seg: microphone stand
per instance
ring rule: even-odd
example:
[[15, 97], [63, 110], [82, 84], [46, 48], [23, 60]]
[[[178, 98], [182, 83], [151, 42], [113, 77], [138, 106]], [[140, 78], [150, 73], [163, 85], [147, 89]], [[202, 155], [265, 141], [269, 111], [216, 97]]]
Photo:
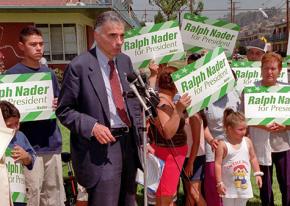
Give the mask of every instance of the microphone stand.
[[[153, 110], [153, 113], [156, 114], [155, 108], [152, 106], [148, 106], [146, 105], [147, 101], [151, 105], [150, 100], [142, 97], [141, 96], [138, 92], [134, 94], [136, 95], [142, 107], [143, 124], [141, 128], [142, 133], [141, 137], [143, 141], [142, 140], [143, 146], [143, 153], [140, 153], [144, 156], [142, 157], [143, 163], [143, 172], [144, 176], [143, 177], [144, 195], [144, 206], [148, 206], [147, 191], [148, 186], [147, 179], [148, 172], [147, 169], [147, 152], [146, 148], [147, 144], [147, 130], [146, 123], [148, 119], [153, 119], [152, 111], [150, 110]], [[132, 98], [132, 96], [129, 97]], [[128, 94], [127, 97], [129, 96]]]
[[147, 148], [146, 150], [147, 144], [147, 129], [146, 124], [148, 116], [147, 118], [144, 107], [142, 107], [143, 119], [142, 137], [143, 141], [143, 166], [144, 174], [143, 178], [144, 194], [144, 206], [146, 206], [148, 205], [147, 192], [147, 173], [148, 175], [147, 166]]
[[[143, 146], [143, 165], [144, 174], [143, 178], [144, 190], [144, 206], [148, 206], [147, 193], [147, 173], [148, 175], [147, 166], [147, 152], [146, 148], [147, 144], [147, 130], [146, 123], [148, 119], [149, 119], [153, 120], [157, 113], [156, 112], [154, 104], [153, 106], [153, 101], [151, 101], [151, 97], [145, 86], [145, 84], [140, 79], [140, 77], [129, 75], [127, 78], [130, 87], [137, 98], [142, 107], [143, 119], [143, 124], [141, 130], [142, 130]], [[139, 84], [141, 81], [141, 87], [146, 90], [142, 90], [142, 97], [140, 94], [138, 90], [135, 85], [139, 78]]]
[[[146, 150], [147, 144], [147, 129], [146, 124], [148, 119], [153, 119], [153, 115], [152, 114], [151, 109], [153, 109], [150, 105], [150, 107], [145, 106], [144, 108], [144, 102], [140, 101], [141, 106], [142, 104], [143, 121], [143, 125], [141, 129], [142, 131], [143, 149], [143, 171], [144, 175], [143, 177], [144, 195], [144, 206], [148, 206], [147, 191], [148, 186], [147, 181], [148, 170], [147, 167], [147, 148]], [[138, 100], [140, 100], [139, 97]]]

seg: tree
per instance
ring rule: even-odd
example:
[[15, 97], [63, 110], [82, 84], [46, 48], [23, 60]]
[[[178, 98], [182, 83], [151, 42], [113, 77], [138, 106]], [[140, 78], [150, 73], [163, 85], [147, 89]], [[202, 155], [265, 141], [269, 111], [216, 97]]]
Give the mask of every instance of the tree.
[[161, 12], [162, 11], [158, 11], [158, 12], [154, 17], [154, 22], [156, 23], [160, 23], [165, 21], [165, 20]]
[[194, 11], [191, 11], [191, 13], [194, 13], [198, 15], [201, 14], [202, 10], [203, 12], [204, 7], [204, 3], [201, 1], [199, 1], [197, 7]]
[[180, 10], [187, 2], [187, 0], [149, 0], [150, 5], [151, 4], [154, 4], [160, 8], [163, 14], [164, 15], [165, 15], [167, 21], [177, 16], [177, 14]]
[[189, 0], [188, 5], [190, 12], [190, 13], [198, 15], [202, 12], [204, 8], [204, 4], [203, 1], [198, 1], [197, 4], [196, 9], [194, 9], [196, 2], [196, 0]]
[[[165, 17], [167, 21], [173, 19], [174, 19], [179, 15], [181, 14], [181, 10], [183, 10], [189, 7], [190, 13], [198, 14], [202, 11], [204, 6], [202, 0], [199, 0], [197, 3], [197, 0], [149, 0], [149, 4], [153, 4], [160, 8], [161, 10], [160, 14], [158, 13], [157, 15], [163, 14]], [[196, 2], [197, 4], [196, 9], [195, 6]]]

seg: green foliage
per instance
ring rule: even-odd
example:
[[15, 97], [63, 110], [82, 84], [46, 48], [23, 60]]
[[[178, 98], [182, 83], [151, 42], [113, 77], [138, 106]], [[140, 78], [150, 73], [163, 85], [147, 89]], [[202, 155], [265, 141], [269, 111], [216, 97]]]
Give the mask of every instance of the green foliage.
[[204, 8], [204, 3], [200, 1], [200, 3], [199, 1], [196, 9], [193, 13], [198, 14], [196, 15], [200, 15]]
[[146, 25], [144, 21], [143, 21], [141, 22], [140, 23], [141, 27], [147, 26]]
[[[157, 6], [162, 10], [160, 11], [159, 11], [155, 17], [155, 23], [158, 23], [170, 20], [176, 19], [181, 13], [181, 12], [187, 8], [189, 8], [190, 12], [198, 15], [199, 14], [203, 11], [204, 5], [203, 1], [191, 0], [172, 0], [170, 1], [166, 0], [149, 0], [149, 3]], [[197, 2], [197, 6], [195, 6], [196, 4]], [[161, 17], [162, 14], [162, 19]]]
[[[282, 206], [282, 199], [281, 194], [278, 183], [276, 175], [276, 169], [277, 168], [273, 167], [273, 183], [272, 187], [274, 196], [274, 202], [275, 206]], [[259, 195], [259, 189], [256, 183], [255, 182], [255, 178], [252, 174], [251, 179], [253, 189], [254, 197], [249, 200], [247, 204], [247, 206], [257, 206], [261, 205], [261, 203]]]
[[54, 70], [54, 71], [56, 75], [59, 85], [60, 86], [61, 86], [63, 78], [63, 74], [64, 74], [63, 70], [59, 69], [61, 68], [57, 68], [55, 69]]
[[154, 22], [156, 23], [160, 23], [165, 21], [165, 20], [161, 12], [162, 11], [158, 11], [158, 12], [154, 17]]
[[165, 15], [167, 21], [177, 16], [177, 14], [181, 9], [185, 4], [186, 6], [187, 0], [170, 0], [172, 1], [166, 0], [149, 0], [149, 3], [154, 4], [160, 8], [163, 14], [164, 15]]
[[202, 12], [204, 8], [204, 4], [203, 1], [199, 1], [198, 0], [197, 5], [195, 9], [196, 0], [189, 0], [188, 2], [188, 6], [191, 14], [192, 13], [198, 15]]

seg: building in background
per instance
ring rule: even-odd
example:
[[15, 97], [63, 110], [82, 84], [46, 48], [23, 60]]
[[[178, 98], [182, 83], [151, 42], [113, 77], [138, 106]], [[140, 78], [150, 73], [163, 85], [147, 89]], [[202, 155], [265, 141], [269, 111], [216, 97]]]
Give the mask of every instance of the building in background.
[[261, 24], [245, 26], [241, 28], [238, 39], [240, 46], [246, 47], [248, 44], [250, 42], [255, 39], [261, 38], [265, 38], [269, 43], [269, 40], [272, 34], [274, 25], [273, 23], [269, 23], [267, 24]]
[[249, 27], [246, 26], [242, 28], [240, 32], [238, 41], [239, 41], [240, 46], [246, 46], [248, 41], [249, 43], [251, 40], [264, 37], [264, 38], [268, 40], [266, 41], [272, 45], [272, 50], [282, 55], [283, 56], [285, 56], [287, 51], [287, 45], [288, 41], [287, 36], [287, 27], [286, 22], [281, 22], [283, 23], [278, 22], [280, 23], [271, 23], [265, 26], [256, 26], [256, 28], [253, 28], [253, 26], [249, 26]]
[[90, 48], [94, 42], [93, 37], [95, 18], [98, 13], [108, 10], [115, 10], [124, 20], [128, 28], [140, 26], [140, 23], [132, 9], [132, 0], [73, 0], [31, 0], [27, 1], [19, 0], [0, 0], [0, 51], [5, 57], [5, 67], [9, 68], [18, 62], [22, 55], [17, 46], [19, 33], [23, 27], [30, 25], [34, 25], [42, 31], [45, 43], [45, 48], [44, 55], [50, 67], [55, 68], [64, 69], [66, 65], [76, 56]]
[[285, 56], [287, 51], [287, 45], [288, 41], [287, 36], [287, 27], [286, 22], [283, 23], [275, 24], [273, 30], [272, 34], [270, 37], [270, 41], [272, 45], [273, 51], [280, 53], [283, 56]]

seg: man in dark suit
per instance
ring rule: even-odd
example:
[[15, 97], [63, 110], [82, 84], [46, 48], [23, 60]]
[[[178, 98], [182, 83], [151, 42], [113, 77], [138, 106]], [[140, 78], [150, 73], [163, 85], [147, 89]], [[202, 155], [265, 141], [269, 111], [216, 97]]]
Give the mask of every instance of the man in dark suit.
[[139, 163], [138, 154], [138, 147], [141, 140], [137, 130], [142, 126], [141, 109], [140, 104], [136, 98], [125, 98], [121, 95], [129, 90], [129, 85], [125, 75], [133, 71], [131, 61], [129, 57], [121, 53], [121, 49], [124, 39], [124, 24], [118, 15], [115, 12], [109, 11], [103, 13], [98, 17], [94, 34], [96, 43], [96, 47], [72, 60], [66, 70], [61, 91], [59, 98], [59, 104], [56, 113], [62, 124], [69, 128], [71, 135], [71, 149], [73, 165], [77, 178], [78, 182], [86, 188], [89, 195], [89, 206], [99, 205], [104, 206], [128, 206], [135, 205], [135, 194], [136, 190], [135, 179], [137, 167]]

